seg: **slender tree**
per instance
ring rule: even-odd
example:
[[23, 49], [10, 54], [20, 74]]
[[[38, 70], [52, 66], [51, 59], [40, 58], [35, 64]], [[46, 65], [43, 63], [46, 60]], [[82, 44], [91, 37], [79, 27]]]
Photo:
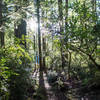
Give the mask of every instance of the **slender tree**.
[[45, 37], [41, 38], [43, 39], [43, 67], [46, 72], [46, 66], [45, 62], [46, 50], [46, 38]]
[[38, 40], [39, 52], [39, 59], [40, 71], [42, 71], [42, 58], [41, 45], [41, 37], [40, 24], [40, 0], [37, 0], [37, 16], [38, 28]]
[[66, 13], [65, 18], [65, 32], [67, 32], [68, 20], [68, 0], [65, 0], [65, 9]]
[[2, 17], [3, 10], [2, 12], [3, 8], [2, 10], [3, 7], [2, 2], [4, 1], [0, 0], [0, 35], [1, 43], [1, 47], [5, 46], [4, 45], [4, 38], [3, 25], [3, 15]]
[[62, 7], [63, 3], [62, 5], [62, 0], [58, 0], [58, 4], [59, 16], [59, 20], [60, 32], [61, 38], [60, 36], [60, 40], [61, 48], [60, 46], [61, 55], [62, 67], [63, 69], [64, 67], [64, 62], [65, 64], [64, 60], [64, 56], [63, 52], [64, 54], [63, 49], [63, 43], [62, 39], [63, 27], [63, 11]]
[[[66, 45], [68, 45], [68, 0], [65, 0], [65, 14], [66, 12], [65, 19], [65, 33], [67, 34], [66, 37], [67, 35], [66, 39], [67, 43], [66, 41]], [[71, 56], [69, 52], [68, 54], [68, 49], [67, 47], [67, 52], [66, 56], [67, 60], [68, 72], [68, 79], [70, 76], [70, 64], [71, 58], [70, 60]], [[68, 56], [69, 56], [69, 57], [68, 58]]]
[[91, 2], [92, 2], [93, 11], [97, 12], [96, 11], [96, 0], [92, 0]]

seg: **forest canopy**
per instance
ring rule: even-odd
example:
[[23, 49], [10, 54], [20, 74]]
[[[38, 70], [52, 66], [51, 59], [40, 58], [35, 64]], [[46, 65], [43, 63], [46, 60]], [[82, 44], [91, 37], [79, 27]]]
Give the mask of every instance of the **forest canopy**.
[[[100, 27], [100, 0], [0, 0], [0, 100], [49, 100], [49, 97], [45, 98], [45, 91], [43, 94], [44, 89], [43, 84], [46, 84], [47, 81], [52, 88], [52, 94], [56, 94], [58, 90], [66, 99], [63, 98], [58, 100], [67, 100], [69, 97], [69, 100], [75, 100], [69, 94], [73, 95], [75, 92], [75, 95], [79, 94], [83, 91], [82, 93], [85, 97], [85, 93], [91, 93], [92, 90], [94, 94], [100, 86]], [[47, 93], [51, 91], [47, 89]], [[57, 98], [61, 98], [60, 94]], [[92, 99], [95, 100], [100, 100], [98, 99]], [[89, 98], [86, 100], [90, 100]], [[54, 99], [52, 95], [53, 100]]]

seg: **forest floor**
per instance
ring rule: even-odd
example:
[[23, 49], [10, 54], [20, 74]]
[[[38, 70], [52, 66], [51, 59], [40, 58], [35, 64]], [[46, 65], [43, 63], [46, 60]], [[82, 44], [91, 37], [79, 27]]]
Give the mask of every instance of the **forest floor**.
[[47, 94], [48, 100], [58, 100], [58, 99], [55, 94], [53, 90], [52, 89], [52, 88], [49, 84], [47, 80], [46, 74], [45, 73], [43, 74], [45, 87]]
[[63, 94], [63, 93], [59, 91], [55, 91], [52, 86], [50, 86], [49, 82], [48, 84], [47, 75], [44, 73], [40, 74], [42, 75], [36, 75], [40, 77], [38, 77], [39, 83], [39, 87], [37, 91], [38, 91], [38, 98], [35, 99], [37, 100], [66, 100], [66, 98]]
[[[86, 93], [88, 94], [84, 95], [85, 94], [82, 95], [78, 94], [77, 96], [76, 92], [77, 88], [75, 87], [76, 88], [72, 88], [69, 90], [64, 94], [65, 93], [59, 90], [55, 90], [53, 86], [52, 86], [48, 83], [48, 79], [46, 78], [48, 78], [46, 73], [40, 73], [40, 76], [39, 74], [38, 72], [37, 76], [38, 76], [37, 80], [39, 81], [38, 96], [38, 98], [33, 100], [100, 100], [100, 95], [97, 95], [95, 92], [95, 95], [93, 91], [93, 94]], [[80, 88], [79, 86], [78, 90]], [[66, 93], [66, 97], [65, 95]]]

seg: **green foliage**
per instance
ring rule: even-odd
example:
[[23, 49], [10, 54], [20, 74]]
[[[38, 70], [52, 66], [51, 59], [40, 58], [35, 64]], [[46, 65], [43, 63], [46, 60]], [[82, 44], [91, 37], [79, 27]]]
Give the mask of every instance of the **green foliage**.
[[51, 85], [55, 83], [57, 80], [57, 73], [55, 72], [49, 72], [48, 75], [48, 81]]
[[[98, 49], [97, 47], [99, 40], [100, 39], [96, 37], [99, 37], [99, 28], [98, 30], [99, 24], [97, 23], [98, 19], [97, 14], [92, 10], [92, 6], [90, 2], [88, 1], [76, 1], [78, 2], [74, 2], [70, 8], [72, 11], [69, 16], [70, 16], [68, 20], [68, 30], [66, 34], [66, 38], [65, 38], [66, 40], [69, 36], [69, 43], [66, 44], [69, 46], [66, 46], [70, 48], [69, 49], [81, 54], [81, 55], [85, 55], [83, 57], [86, 55], [93, 63], [93, 59], [96, 63], [96, 58], [98, 54], [96, 54], [96, 53]], [[89, 56], [93, 57], [92, 58], [91, 60]], [[87, 62], [89, 61], [88, 59]]]
[[[46, 53], [43, 51], [41, 51], [43, 57], [45, 57], [46, 67], [47, 65], [48, 69], [55, 70], [58, 72], [63, 72], [64, 70], [65, 78], [66, 78], [68, 73], [69, 75], [72, 79], [77, 78], [76, 80], [82, 80], [83, 84], [84, 85], [88, 84], [92, 79], [92, 82], [97, 84], [100, 85], [100, 82], [97, 80], [100, 80], [100, 73], [93, 63], [93, 61], [90, 61], [91, 56], [95, 62], [100, 63], [100, 23], [97, 16], [96, 12], [93, 11], [93, 6], [90, 1], [84, 0], [71, 0], [69, 1], [70, 7], [69, 5], [68, 20], [66, 17], [66, 5], [64, 0], [62, 3], [62, 8], [63, 16], [62, 14], [63, 20], [62, 18], [63, 25], [59, 26], [60, 20], [59, 22], [58, 0], [44, 0], [42, 1], [40, 0], [40, 17], [42, 24], [40, 25], [43, 32], [41, 31], [43, 37], [46, 37]], [[25, 34], [25, 28], [24, 28], [20, 20], [22, 19], [26, 20], [26, 15], [28, 14], [27, 18], [36, 14], [35, 12], [33, 15], [33, 11], [31, 6], [29, 6], [30, 2], [32, 3], [34, 2], [31, 0], [4, 0], [3, 3], [3, 11], [2, 13], [3, 17], [0, 21], [3, 21], [3, 30], [5, 34], [5, 47], [1, 48], [0, 49], [0, 97], [1, 97], [5, 100], [26, 100], [29, 94], [27, 91], [29, 87], [34, 84], [30, 78], [31, 61], [32, 61], [31, 55], [25, 49], [23, 45], [27, 43], [29, 48], [31, 49], [33, 45], [33, 44], [30, 38], [26, 39], [27, 38], [26, 34], [22, 35], [19, 36], [21, 37], [15, 38], [14, 36], [15, 30], [20, 24], [19, 33], [18, 30], [16, 35], [21, 34], [22, 34], [23, 30]], [[63, 87], [63, 78], [59, 76], [57, 76], [56, 72], [50, 72], [52, 73], [48, 73], [48, 79], [49, 83], [56, 83], [57, 87]], [[38, 52], [37, 39], [37, 34], [34, 40], [34, 44], [36, 48], [34, 48], [35, 52]], [[36, 94], [39, 100], [40, 99], [44, 99], [43, 95], [39, 94], [42, 90], [40, 89]], [[63, 35], [59, 34], [60, 28], [61, 26], [64, 31], [63, 30]], [[62, 68], [62, 63], [64, 60], [64, 68]], [[71, 57], [70, 58], [69, 52], [71, 53]], [[34, 1], [35, 4], [37, 2], [35, 1]], [[65, 22], [67, 22], [67, 26]], [[41, 49], [43, 50], [42, 46]], [[2, 29], [1, 26], [0, 29]], [[35, 56], [34, 59], [36, 58]]]
[[[26, 92], [28, 87], [27, 87], [29, 79], [29, 75], [30, 77], [28, 69], [31, 69], [31, 65], [30, 64], [32, 60], [28, 52], [27, 52], [17, 44], [17, 45], [5, 47], [5, 48], [0, 49], [0, 90], [1, 92], [4, 91], [4, 94], [1, 95], [6, 95], [6, 94], [9, 90], [10, 100], [24, 100], [25, 97], [24, 96], [28, 94]], [[6, 92], [5, 90], [6, 87]], [[14, 99], [15, 98], [17, 99]]]
[[100, 71], [96, 70], [94, 74], [94, 76], [92, 80], [92, 84], [95, 84], [96, 86], [100, 86]]

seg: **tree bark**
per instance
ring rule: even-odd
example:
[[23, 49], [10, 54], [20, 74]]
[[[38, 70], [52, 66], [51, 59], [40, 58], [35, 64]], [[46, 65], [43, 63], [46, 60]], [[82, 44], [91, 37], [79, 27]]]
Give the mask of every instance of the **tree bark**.
[[40, 71], [42, 71], [42, 58], [41, 45], [41, 38], [40, 25], [40, 0], [37, 0], [37, 15], [38, 27], [38, 40], [39, 52], [39, 59]]
[[1, 47], [3, 47], [5, 42], [4, 41], [4, 37], [3, 26], [3, 22], [2, 9], [3, 5], [2, 4], [2, 0], [0, 0], [0, 37], [1, 43]]
[[92, 7], [93, 11], [97, 12], [96, 11], [96, 0], [92, 0], [91, 3], [92, 1], [93, 9]]
[[91, 60], [96, 67], [100, 70], [100, 65], [96, 63], [95, 59], [92, 59], [94, 58], [90, 55], [88, 55], [90, 60]]
[[69, 61], [68, 66], [68, 79], [70, 79], [70, 75], [71, 67], [71, 52], [69, 52], [69, 59], [68, 63]]
[[33, 35], [34, 41], [33, 39], [34, 43], [34, 53], [36, 50], [36, 40], [35, 35]]
[[68, 0], [65, 1], [65, 7], [66, 5], [65, 9], [66, 13], [65, 20], [65, 32], [67, 33], [68, 20]]
[[44, 36], [43, 39], [43, 66], [45, 73], [46, 71], [46, 66], [45, 61], [46, 49], [46, 40]]
[[63, 13], [62, 4], [62, 0], [58, 0], [58, 4], [59, 16], [59, 20], [60, 32], [61, 38], [60, 36], [60, 40], [61, 48], [60, 46], [61, 56], [62, 65], [61, 63], [62, 66], [62, 70], [64, 67], [64, 62], [65, 64], [64, 60], [64, 56], [63, 53], [64, 55], [63, 48], [63, 42], [61, 36], [62, 38], [63, 30]]
[[[65, 0], [65, 10], [66, 14], [65, 19], [65, 31], [67, 42], [64, 44], [68, 45], [68, 0]], [[68, 74], [68, 79], [70, 76], [70, 60], [71, 62], [70, 54], [68, 54], [68, 49], [67, 47], [66, 60], [67, 58], [67, 62], [68, 72], [67, 70]]]

